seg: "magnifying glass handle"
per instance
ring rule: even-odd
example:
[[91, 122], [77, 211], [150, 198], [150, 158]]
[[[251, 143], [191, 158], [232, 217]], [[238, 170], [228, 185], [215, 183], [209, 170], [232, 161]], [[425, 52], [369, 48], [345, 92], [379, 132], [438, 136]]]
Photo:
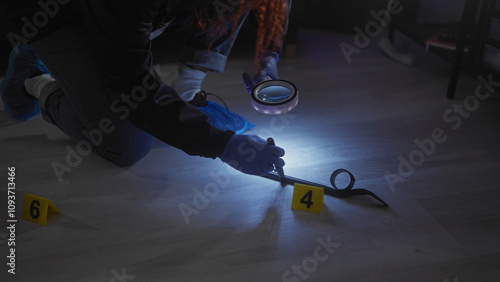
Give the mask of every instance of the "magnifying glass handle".
[[[256, 75], [257, 74], [255, 66], [252, 64], [253, 65], [249, 65], [244, 68], [244, 72], [246, 72], [252, 80]], [[271, 80], [273, 79], [269, 76], [266, 76], [263, 80], [264, 81]]]

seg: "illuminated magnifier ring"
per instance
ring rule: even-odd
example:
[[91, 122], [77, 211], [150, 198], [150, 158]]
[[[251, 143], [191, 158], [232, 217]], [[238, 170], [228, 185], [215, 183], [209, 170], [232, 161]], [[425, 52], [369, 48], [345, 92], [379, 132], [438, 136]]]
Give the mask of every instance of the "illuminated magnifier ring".
[[[293, 83], [283, 80], [267, 80], [261, 82], [254, 87], [251, 94], [252, 100], [252, 105], [254, 109], [260, 112], [267, 114], [283, 114], [293, 109], [298, 103], [298, 94], [297, 87]], [[286, 88], [289, 94], [282, 96], [285, 98], [281, 98], [274, 100], [270, 99], [267, 101], [262, 98], [260, 94], [265, 91], [272, 91], [273, 87], [277, 87]]]

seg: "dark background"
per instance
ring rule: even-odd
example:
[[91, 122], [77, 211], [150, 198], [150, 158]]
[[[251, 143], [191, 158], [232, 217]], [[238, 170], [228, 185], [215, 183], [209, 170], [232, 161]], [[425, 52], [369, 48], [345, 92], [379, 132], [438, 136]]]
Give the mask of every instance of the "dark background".
[[[344, 0], [340, 1], [324, 0], [293, 0], [292, 5], [292, 12], [290, 16], [290, 32], [284, 42], [295, 43], [298, 28], [308, 28], [329, 30], [342, 33], [354, 33], [353, 28], [357, 26], [361, 27], [374, 18], [370, 15], [370, 11], [379, 11], [386, 8], [387, 0]], [[464, 0], [442, 0], [437, 2], [429, 0], [422, 0], [419, 12], [419, 21], [438, 21], [455, 20], [459, 18], [461, 12], [460, 9]], [[175, 35], [167, 38], [163, 37], [157, 40], [152, 47], [163, 50], [154, 54], [160, 57], [161, 61], [170, 60], [175, 61], [177, 58], [175, 54], [180, 50], [180, 43]], [[255, 32], [247, 23], [242, 29], [231, 54], [233, 56], [248, 54]], [[11, 46], [6, 37], [5, 25], [3, 23], [0, 27], [0, 54], [0, 76], [5, 73]], [[4, 9], [1, 4], [0, 2], [0, 9]], [[403, 6], [407, 7], [410, 5], [406, 4]], [[406, 0], [401, 0], [401, 2], [406, 2]]]

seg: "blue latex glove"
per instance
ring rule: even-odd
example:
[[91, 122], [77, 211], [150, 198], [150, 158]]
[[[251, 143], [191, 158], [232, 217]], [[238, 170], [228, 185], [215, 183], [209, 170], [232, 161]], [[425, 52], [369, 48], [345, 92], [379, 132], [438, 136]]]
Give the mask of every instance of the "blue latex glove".
[[279, 60], [279, 56], [276, 52], [270, 51], [266, 51], [260, 64], [261, 68], [259, 72], [255, 74], [251, 73], [251, 71], [246, 70], [242, 75], [243, 81], [245, 84], [248, 92], [251, 93], [254, 86], [263, 81], [268, 77], [273, 80], [279, 79], [278, 75], [277, 64]]
[[220, 158], [224, 162], [236, 169], [244, 173], [254, 175], [262, 175], [273, 170], [273, 166], [282, 167], [286, 164], [284, 162], [281, 158], [285, 153], [284, 149], [273, 145], [268, 145], [265, 140], [255, 135], [238, 135], [234, 134], [226, 146], [225, 150]]

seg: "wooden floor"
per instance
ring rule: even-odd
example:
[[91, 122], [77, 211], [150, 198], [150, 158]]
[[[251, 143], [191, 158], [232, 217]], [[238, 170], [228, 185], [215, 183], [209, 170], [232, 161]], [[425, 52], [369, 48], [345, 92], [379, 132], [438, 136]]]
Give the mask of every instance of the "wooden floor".
[[[460, 78], [456, 100], [445, 99], [449, 65], [403, 38], [397, 38], [398, 46], [416, 54], [418, 65], [413, 67], [402, 66], [385, 57], [374, 42], [351, 57], [352, 62], [348, 65], [338, 45], [343, 41], [352, 44], [353, 36], [301, 29], [298, 59], [283, 59], [279, 64], [281, 78], [293, 81], [300, 90], [300, 102], [295, 110], [281, 117], [263, 115], [253, 110], [240, 78], [241, 70], [251, 59], [234, 55], [223, 74], [210, 74], [204, 86], [206, 90], [223, 96], [231, 109], [248, 118], [256, 127], [248, 133], [274, 137], [277, 144], [286, 149], [285, 174], [328, 185], [331, 172], [338, 168], [349, 169], [357, 179], [355, 188], [368, 188], [390, 204], [390, 208], [384, 208], [365, 196], [348, 199], [325, 197], [321, 215], [290, 210], [293, 188], [262, 178], [240, 174], [225, 166], [221, 161], [189, 156], [158, 141], [151, 153], [137, 164], [126, 169], [116, 167], [94, 155], [84, 157], [81, 164], [59, 182], [51, 166], [53, 162], [65, 163], [66, 147], [76, 145], [39, 118], [25, 122], [14, 121], [5, 111], [0, 111], [0, 164], [2, 168], [1, 225], [7, 224], [7, 166], [15, 166], [17, 175], [16, 275], [8, 274], [5, 261], [8, 252], [6, 228], [0, 230], [1, 281], [296, 281], [500, 281], [500, 101], [498, 93], [461, 117], [453, 107], [471, 99], [479, 82], [464, 75]], [[45, 227], [21, 219], [23, 192], [34, 193], [51, 199], [63, 214], [50, 217]], [[414, 141], [430, 139], [438, 128], [448, 138], [424, 155]], [[157, 71], [168, 81], [176, 68], [174, 64], [159, 61]], [[397, 172], [402, 160], [412, 156], [414, 170]], [[391, 174], [402, 181], [390, 185], [386, 178]], [[191, 209], [191, 216], [183, 216], [181, 210]]]

